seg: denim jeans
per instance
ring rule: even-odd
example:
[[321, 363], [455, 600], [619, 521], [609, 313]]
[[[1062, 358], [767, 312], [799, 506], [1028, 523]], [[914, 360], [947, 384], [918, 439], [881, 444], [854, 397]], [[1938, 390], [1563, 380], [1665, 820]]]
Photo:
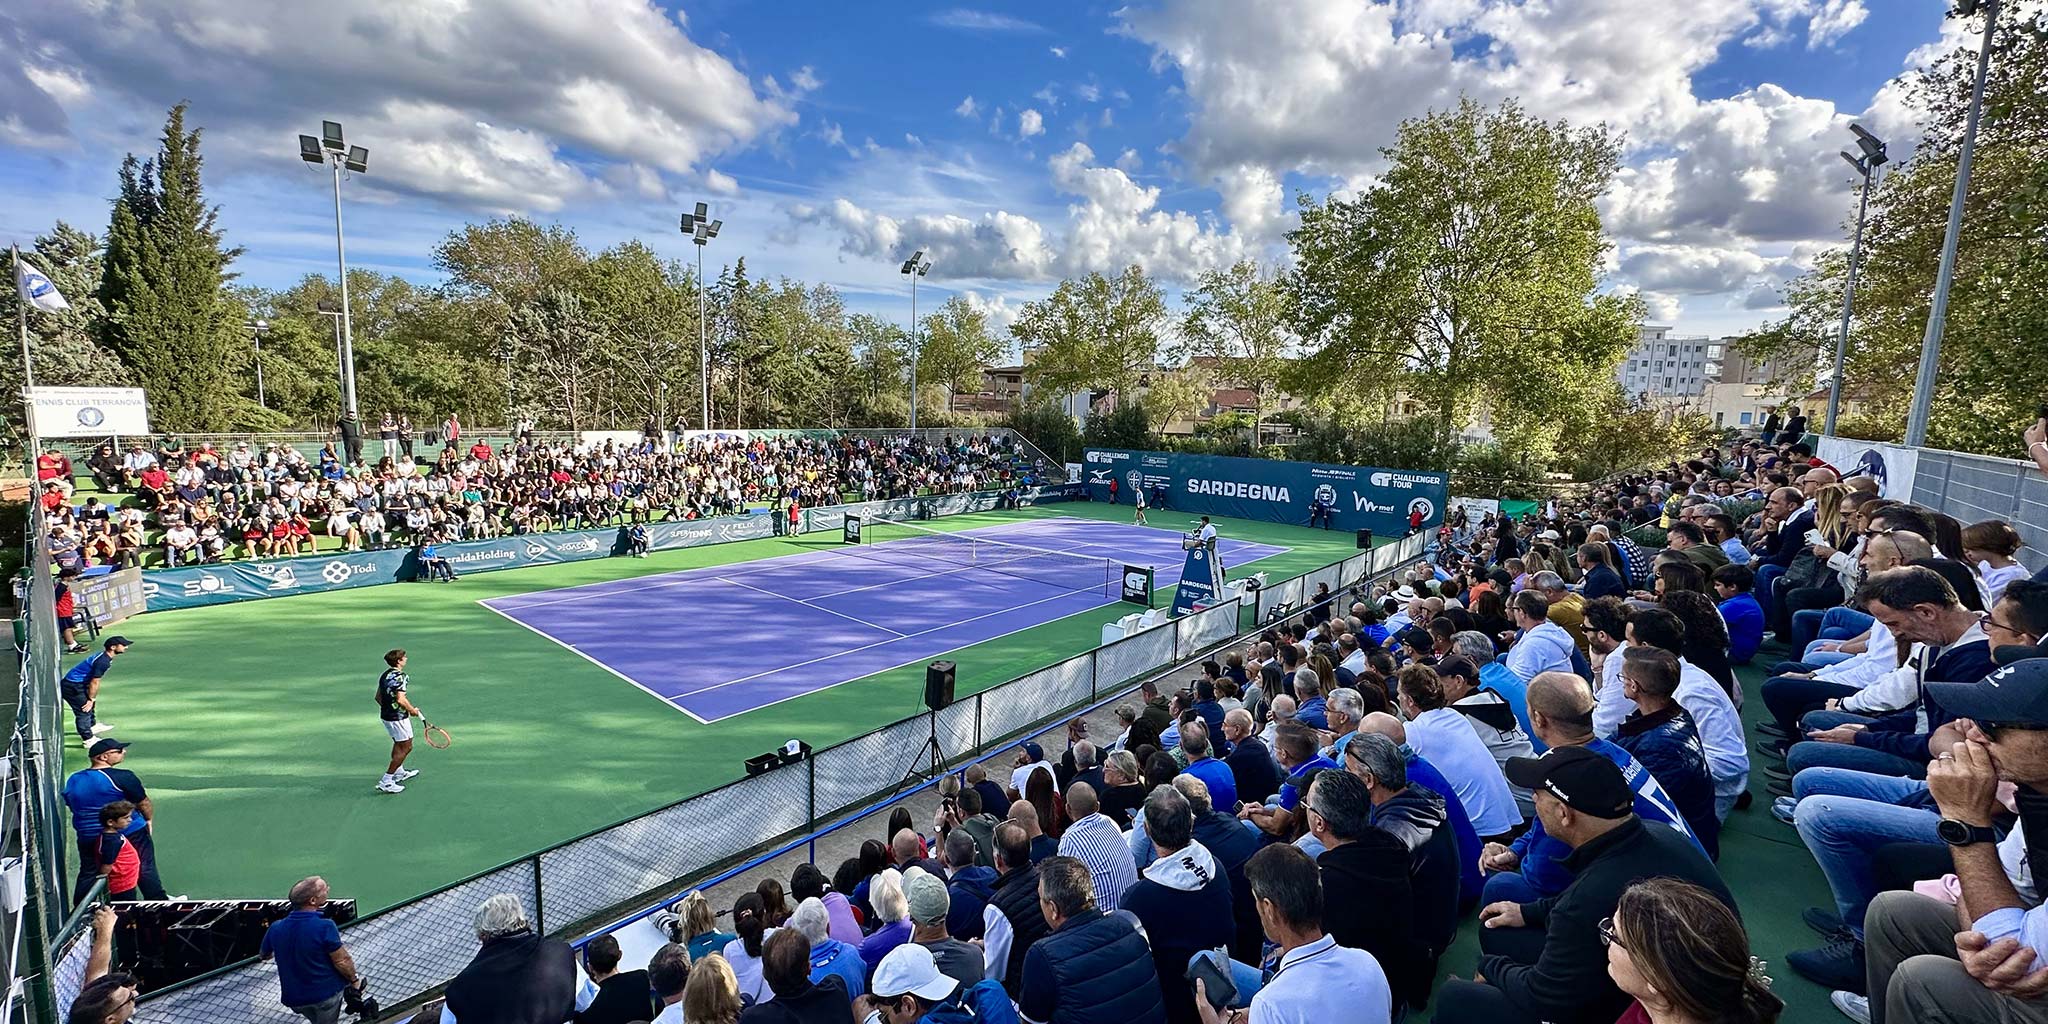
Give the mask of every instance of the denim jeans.
[[1876, 849], [1893, 842], [1941, 843], [1936, 831], [1939, 813], [1916, 807], [1901, 807], [1898, 802], [1927, 793], [1926, 782], [1829, 767], [1818, 767], [1795, 776], [1792, 789], [1796, 801], [1795, 826], [1829, 882], [1841, 921], [1861, 937], [1865, 910], [1877, 890], [1872, 864]]
[[1534, 902], [1556, 894], [1543, 892], [1527, 881], [1519, 871], [1510, 870], [1490, 874], [1486, 877], [1479, 905], [1484, 906], [1503, 901], [1518, 903]]
[[1774, 583], [1785, 573], [1785, 567], [1767, 564], [1756, 567], [1753, 592], [1765, 613], [1767, 626], [1771, 620], [1774, 600]]
[[1802, 660], [1812, 664], [1825, 664], [1845, 660], [1847, 656], [1838, 657], [1826, 662], [1816, 662], [1813, 657], [1817, 652], [1810, 648], [1819, 640], [1846, 640], [1862, 634], [1869, 629], [1874, 620], [1871, 616], [1844, 606], [1839, 605], [1829, 608], [1805, 608], [1792, 613], [1791, 640], [1793, 648], [1806, 652]]
[[[1787, 753], [1786, 768], [1795, 777], [1808, 768], [1831, 767], [1882, 775], [1919, 779], [1926, 776], [1926, 764], [1882, 751], [1849, 744], [1802, 741], [1794, 744]], [[1871, 722], [1869, 717], [1841, 711], [1813, 711], [1803, 717], [1800, 724], [1803, 731], [1827, 730], [1842, 724]]]
[[88, 700], [87, 691], [82, 687], [75, 689], [67, 687], [61, 689], [62, 698], [71, 708], [74, 714], [76, 732], [89, 747], [93, 738], [93, 729], [96, 723], [96, 711], [83, 709], [84, 703]]

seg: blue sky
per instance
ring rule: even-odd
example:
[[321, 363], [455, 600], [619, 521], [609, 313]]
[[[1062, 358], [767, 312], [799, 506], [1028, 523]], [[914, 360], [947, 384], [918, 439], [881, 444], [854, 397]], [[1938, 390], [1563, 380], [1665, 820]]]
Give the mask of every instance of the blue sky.
[[326, 177], [296, 162], [293, 136], [333, 117], [372, 152], [371, 173], [345, 186], [351, 263], [431, 282], [430, 247], [462, 221], [511, 212], [572, 226], [593, 249], [637, 237], [678, 258], [693, 255], [674, 227], [686, 203], [708, 199], [728, 225], [707, 259], [839, 286], [852, 308], [901, 317], [907, 304], [895, 264], [920, 245], [936, 258], [920, 300], [962, 291], [1001, 323], [1066, 276], [1138, 262], [1174, 288], [1241, 257], [1281, 262], [1295, 193], [1368, 188], [1397, 121], [1468, 94], [1489, 102], [1511, 94], [1542, 116], [1606, 121], [1627, 133], [1631, 148], [1603, 211], [1617, 243], [1608, 286], [1642, 291], [1656, 319], [1687, 333], [1726, 334], [1771, 317], [1777, 288], [1839, 239], [1851, 197], [1838, 150], [1852, 118], [1893, 139], [1895, 158], [1910, 151], [1914, 114], [1898, 76], [1965, 32], [1936, 0], [1416, 0], [1165, 0], [881, 8], [863, 4], [721, 0], [660, 8], [641, 0], [478, 0], [474, 2], [257, 4], [242, 0], [55, 0], [31, 23], [0, 13], [0, 240], [28, 240], [60, 218], [102, 232], [121, 154], [149, 148], [165, 107], [184, 98], [205, 131], [211, 184], [246, 282], [275, 287], [333, 267]]

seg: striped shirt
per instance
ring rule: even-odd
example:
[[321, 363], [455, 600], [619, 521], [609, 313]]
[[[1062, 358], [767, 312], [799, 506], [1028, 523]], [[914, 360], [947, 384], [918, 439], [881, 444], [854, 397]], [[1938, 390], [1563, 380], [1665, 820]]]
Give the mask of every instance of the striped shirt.
[[1086, 864], [1092, 877], [1096, 907], [1104, 913], [1117, 911], [1121, 895], [1139, 879], [1135, 861], [1121, 831], [1112, 819], [1098, 812], [1071, 824], [1061, 838], [1058, 849], [1059, 855], [1073, 857]]

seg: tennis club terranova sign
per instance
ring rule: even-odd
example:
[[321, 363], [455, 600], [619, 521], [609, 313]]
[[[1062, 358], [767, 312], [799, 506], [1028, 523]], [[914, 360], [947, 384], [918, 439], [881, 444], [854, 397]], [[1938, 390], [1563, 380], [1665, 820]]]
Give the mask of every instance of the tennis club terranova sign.
[[1085, 482], [1092, 500], [1108, 500], [1110, 480], [1118, 481], [1117, 501], [1128, 504], [1141, 488], [1151, 501], [1163, 486], [1168, 508], [1183, 512], [1306, 525], [1312, 509], [1320, 505], [1331, 509], [1334, 528], [1349, 530], [1364, 528], [1386, 537], [1406, 534], [1411, 511], [1421, 511], [1425, 527], [1439, 521], [1448, 502], [1447, 474], [1303, 462], [1089, 447], [1083, 455]]
[[37, 387], [30, 390], [34, 432], [41, 438], [78, 437], [142, 436], [150, 434], [144, 389], [111, 387]]

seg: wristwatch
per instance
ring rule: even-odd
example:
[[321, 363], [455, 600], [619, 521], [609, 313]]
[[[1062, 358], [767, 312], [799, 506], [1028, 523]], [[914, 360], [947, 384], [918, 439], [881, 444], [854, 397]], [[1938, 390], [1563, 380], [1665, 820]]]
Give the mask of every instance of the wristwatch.
[[1996, 842], [1996, 836], [1992, 828], [1981, 826], [1974, 826], [1957, 819], [1945, 818], [1938, 821], [1936, 829], [1938, 837], [1951, 846], [1960, 847], [1981, 843]]

